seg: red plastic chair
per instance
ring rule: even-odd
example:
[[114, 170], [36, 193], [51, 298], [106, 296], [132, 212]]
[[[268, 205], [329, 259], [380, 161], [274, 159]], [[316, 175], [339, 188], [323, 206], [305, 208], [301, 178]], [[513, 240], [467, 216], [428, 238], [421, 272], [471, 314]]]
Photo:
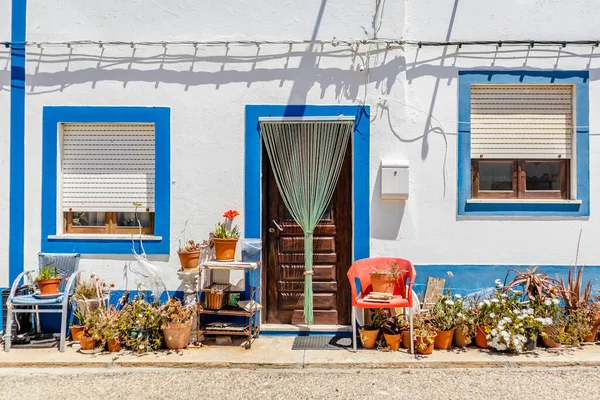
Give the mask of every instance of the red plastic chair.
[[[413, 330], [413, 284], [416, 277], [416, 272], [411, 262], [407, 260], [399, 258], [365, 258], [357, 261], [352, 265], [347, 274], [352, 290], [352, 316], [353, 348], [355, 352], [357, 350], [356, 329], [356, 323], [357, 309], [386, 308], [408, 308], [409, 312], [411, 347], [411, 353], [414, 354]], [[399, 278], [394, 289], [393, 296], [390, 302], [382, 303], [365, 301], [364, 297], [373, 291], [370, 275], [375, 269], [386, 269], [395, 263], [398, 265], [399, 274]]]

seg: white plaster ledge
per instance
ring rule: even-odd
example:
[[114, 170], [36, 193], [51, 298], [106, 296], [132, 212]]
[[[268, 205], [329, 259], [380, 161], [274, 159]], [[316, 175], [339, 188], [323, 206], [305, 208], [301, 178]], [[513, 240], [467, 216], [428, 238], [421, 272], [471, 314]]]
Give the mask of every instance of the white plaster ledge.
[[[123, 235], [97, 234], [63, 234], [61, 235], [48, 235], [48, 240], [59, 240], [63, 239], [78, 240], [124, 240], [131, 241], [133, 236], [127, 234]], [[140, 239], [147, 241], [161, 241], [163, 236], [146, 235], [142, 235]], [[140, 236], [138, 235], [134, 235], [132, 240], [139, 240]]]
[[467, 202], [469, 204], [566, 204], [582, 204], [582, 200], [575, 200], [553, 199], [468, 199]]

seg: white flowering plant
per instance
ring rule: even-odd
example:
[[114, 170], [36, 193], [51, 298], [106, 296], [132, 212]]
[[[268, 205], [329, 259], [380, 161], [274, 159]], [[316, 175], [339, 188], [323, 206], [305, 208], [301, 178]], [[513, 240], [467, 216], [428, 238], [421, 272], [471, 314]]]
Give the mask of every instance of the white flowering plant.
[[507, 351], [520, 353], [526, 350], [528, 342], [536, 340], [543, 327], [552, 323], [552, 318], [535, 317], [535, 312], [533, 308], [527, 307], [520, 309], [510, 307], [486, 337], [490, 347], [498, 351]]

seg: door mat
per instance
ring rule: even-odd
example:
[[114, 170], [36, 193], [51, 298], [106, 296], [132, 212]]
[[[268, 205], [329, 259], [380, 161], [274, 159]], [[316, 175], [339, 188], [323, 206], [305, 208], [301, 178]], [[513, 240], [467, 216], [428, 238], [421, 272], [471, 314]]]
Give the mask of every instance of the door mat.
[[292, 350], [348, 350], [352, 348], [352, 338], [340, 336], [299, 336], [294, 339]]

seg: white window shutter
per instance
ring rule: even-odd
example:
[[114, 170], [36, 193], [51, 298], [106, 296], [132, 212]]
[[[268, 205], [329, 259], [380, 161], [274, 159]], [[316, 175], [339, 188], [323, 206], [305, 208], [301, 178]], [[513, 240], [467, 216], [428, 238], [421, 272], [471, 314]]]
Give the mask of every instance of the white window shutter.
[[541, 159], [568, 159], [572, 157], [573, 117], [573, 107], [574, 87], [570, 85], [549, 84], [545, 85], [503, 85], [482, 84], [471, 86], [471, 157], [487, 159], [493, 158], [508, 159], [522, 158]]
[[84, 211], [107, 212], [134, 211], [134, 202], [142, 204], [137, 210], [154, 212], [155, 204], [155, 133], [154, 124], [104, 124], [88, 123], [84, 124], [64, 123], [62, 133], [62, 152], [61, 156], [62, 180], [62, 211]]

